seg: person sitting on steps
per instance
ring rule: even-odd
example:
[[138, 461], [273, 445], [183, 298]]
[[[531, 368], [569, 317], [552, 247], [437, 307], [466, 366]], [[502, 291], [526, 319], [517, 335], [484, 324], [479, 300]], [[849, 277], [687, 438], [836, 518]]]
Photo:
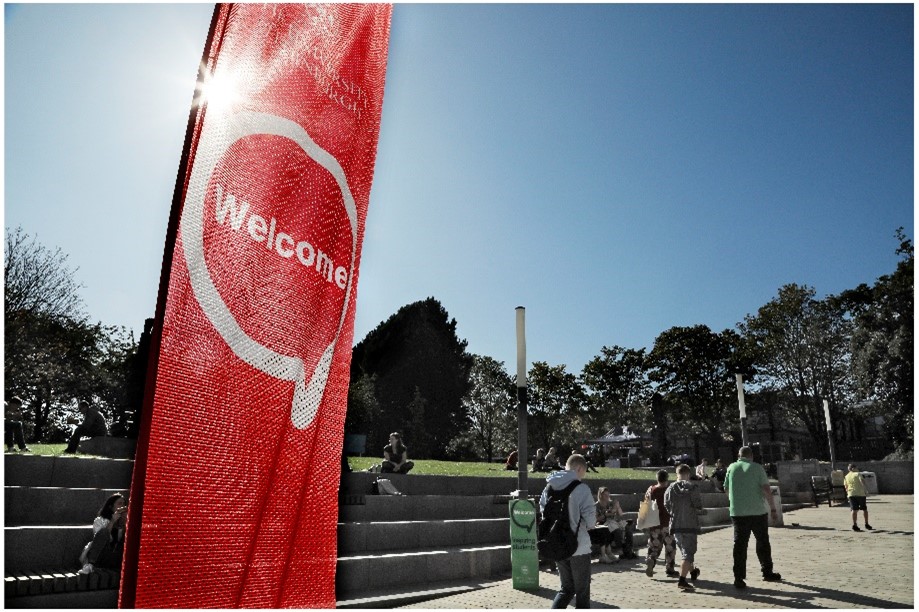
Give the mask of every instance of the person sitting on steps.
[[[596, 522], [598, 529], [591, 530], [592, 534], [599, 531], [600, 557], [600, 563], [614, 563], [618, 561], [611, 552], [614, 545], [623, 549], [619, 559], [632, 559], [637, 557], [633, 549], [633, 536], [634, 528], [632, 520], [624, 521], [624, 513], [618, 501], [611, 500], [611, 495], [607, 487], [600, 487], [597, 494], [596, 511]], [[597, 537], [592, 535], [592, 540]]]
[[381, 469], [381, 473], [394, 473], [407, 474], [414, 467], [414, 463], [408, 460], [407, 449], [402, 443], [401, 435], [397, 432], [392, 432], [389, 438], [390, 443], [383, 448], [384, 458]]
[[127, 510], [127, 505], [122, 493], [116, 493], [106, 500], [93, 523], [93, 538], [84, 548], [83, 552], [80, 556], [80, 562], [84, 564], [78, 574], [90, 574], [98, 567], [120, 570], [123, 550], [124, 532]]
[[107, 436], [108, 432], [105, 420], [100, 412], [98, 407], [90, 405], [87, 401], [81, 400], [78, 405], [79, 410], [83, 416], [83, 421], [76, 427], [64, 452], [67, 453], [75, 453], [82, 437], [86, 437]]

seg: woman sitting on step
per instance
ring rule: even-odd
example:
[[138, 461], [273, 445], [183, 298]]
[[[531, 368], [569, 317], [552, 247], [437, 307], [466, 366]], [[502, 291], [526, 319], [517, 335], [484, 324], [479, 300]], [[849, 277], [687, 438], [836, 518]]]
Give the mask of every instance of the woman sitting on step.
[[108, 498], [102, 507], [93, 523], [93, 538], [84, 548], [79, 558], [84, 567], [77, 573], [84, 574], [90, 574], [98, 567], [120, 570], [123, 550], [124, 531], [127, 511], [127, 506], [124, 496], [120, 493], [116, 493]]
[[614, 563], [618, 561], [611, 552], [614, 546], [622, 547], [621, 559], [632, 559], [637, 557], [633, 550], [633, 537], [634, 525], [632, 521], [624, 519], [624, 513], [618, 501], [611, 500], [611, 495], [607, 487], [599, 487], [597, 495], [597, 501], [595, 505], [597, 526], [590, 531], [592, 542], [600, 545], [600, 563]]
[[386, 445], [383, 450], [384, 458], [381, 469], [381, 473], [397, 473], [406, 474], [413, 468], [414, 464], [412, 461], [408, 460], [407, 449], [402, 443], [401, 436], [398, 432], [392, 432], [389, 439], [390, 444]]

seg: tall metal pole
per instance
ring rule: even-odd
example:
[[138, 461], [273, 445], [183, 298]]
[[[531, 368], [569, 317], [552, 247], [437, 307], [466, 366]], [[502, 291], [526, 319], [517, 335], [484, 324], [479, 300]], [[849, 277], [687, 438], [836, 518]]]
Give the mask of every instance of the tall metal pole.
[[824, 399], [823, 404], [824, 409], [830, 454], [831, 468], [831, 472], [835, 470], [835, 449], [832, 431], [832, 424], [831, 420], [828, 400]]
[[524, 499], [527, 495], [527, 481], [528, 461], [527, 438], [527, 398], [525, 320], [525, 308], [521, 306], [516, 308], [517, 369], [518, 426], [518, 496]]
[[737, 388], [740, 417], [742, 442], [742, 446], [749, 446], [749, 442], [746, 427], [746, 417], [744, 393], [743, 380], [742, 374], [738, 373], [736, 375], [736, 384]]

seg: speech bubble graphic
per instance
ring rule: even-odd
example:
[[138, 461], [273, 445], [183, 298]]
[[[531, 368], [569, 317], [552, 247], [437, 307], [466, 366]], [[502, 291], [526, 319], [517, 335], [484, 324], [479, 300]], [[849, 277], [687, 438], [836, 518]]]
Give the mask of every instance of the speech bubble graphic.
[[[297, 429], [306, 429], [316, 416], [324, 395], [336, 346], [345, 321], [352, 286], [357, 245], [357, 209], [343, 169], [334, 156], [320, 147], [299, 123], [271, 114], [242, 110], [231, 115], [221, 116], [220, 120], [204, 123], [188, 187], [185, 205], [182, 212], [181, 227], [184, 254], [193, 292], [206, 317], [237, 357], [249, 365], [272, 377], [295, 383], [290, 419]], [[340, 189], [345, 210], [350, 223], [352, 240], [350, 263], [341, 314], [335, 334], [321, 355], [313, 371], [307, 377], [306, 366], [300, 357], [279, 353], [250, 337], [242, 328], [218, 291], [205, 260], [204, 227], [205, 203], [209, 181], [220, 161], [233, 144], [244, 138], [261, 135], [279, 136], [290, 140], [302, 149], [304, 153], [332, 176]]]
[[[532, 503], [527, 500], [514, 500], [511, 504], [510, 514], [512, 522], [517, 526], [521, 528], [526, 529], [527, 533], [530, 533], [536, 521], [536, 517]], [[520, 503], [524, 503], [526, 506], [527, 514], [531, 514], [533, 519], [528, 522], [524, 521], [523, 523], [518, 522], [517, 511], [517, 507]]]

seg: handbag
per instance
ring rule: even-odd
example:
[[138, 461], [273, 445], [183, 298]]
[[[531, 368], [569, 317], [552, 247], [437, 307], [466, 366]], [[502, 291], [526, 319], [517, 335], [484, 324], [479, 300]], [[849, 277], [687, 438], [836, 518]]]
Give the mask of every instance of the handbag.
[[660, 526], [660, 517], [656, 500], [641, 500], [639, 508], [636, 526], [639, 529], [648, 529]]

